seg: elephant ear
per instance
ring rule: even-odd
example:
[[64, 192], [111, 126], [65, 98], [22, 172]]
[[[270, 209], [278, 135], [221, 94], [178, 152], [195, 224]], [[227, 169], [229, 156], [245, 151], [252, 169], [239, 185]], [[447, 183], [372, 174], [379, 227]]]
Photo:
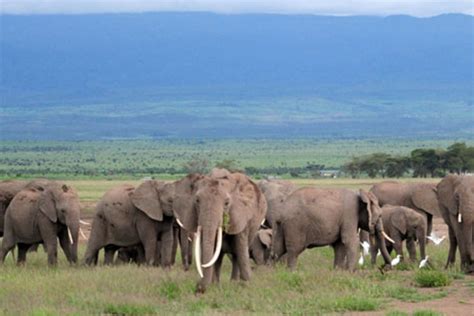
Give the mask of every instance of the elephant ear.
[[195, 205], [194, 193], [199, 185], [199, 181], [205, 178], [199, 174], [190, 174], [184, 178], [174, 183], [175, 187], [175, 194], [173, 198], [173, 212], [176, 219], [179, 225], [183, 227], [186, 231], [191, 232], [196, 232], [197, 228], [198, 220]]
[[403, 234], [406, 234], [407, 230], [407, 225], [408, 225], [407, 221], [406, 216], [402, 210], [398, 208], [391, 214], [390, 221], [394, 227], [398, 230]]
[[55, 198], [52, 191], [49, 188], [41, 193], [39, 200], [39, 208], [42, 213], [46, 216], [48, 217], [48, 219], [55, 223], [57, 222], [57, 214], [55, 202]]
[[374, 194], [370, 192], [370, 193], [362, 189], [360, 189], [359, 194], [361, 201], [367, 205], [368, 219], [368, 223], [372, 222], [371, 221], [372, 215], [372, 201], [375, 196]]
[[[247, 179], [243, 179], [239, 175], [238, 178], [237, 185], [231, 194], [232, 201], [229, 212], [229, 225], [225, 225], [225, 232], [232, 235], [240, 233], [247, 227], [249, 222], [254, 216], [258, 214], [259, 204], [261, 197], [261, 193], [254, 183]], [[264, 213], [258, 225], [264, 220], [265, 215]]]
[[425, 184], [413, 190], [412, 197], [412, 201], [415, 206], [420, 209], [432, 215], [439, 216], [440, 214], [439, 206], [437, 196], [437, 192], [436, 187], [429, 184]]
[[145, 213], [149, 217], [154, 220], [159, 221], [163, 221], [163, 212], [159, 200], [158, 193], [156, 189], [156, 181], [150, 180], [144, 182], [137, 188], [135, 190], [131, 196], [131, 200], [133, 205]]
[[259, 230], [257, 234], [260, 241], [267, 249], [271, 247], [272, 237], [272, 230], [268, 229], [264, 229], [266, 230]]

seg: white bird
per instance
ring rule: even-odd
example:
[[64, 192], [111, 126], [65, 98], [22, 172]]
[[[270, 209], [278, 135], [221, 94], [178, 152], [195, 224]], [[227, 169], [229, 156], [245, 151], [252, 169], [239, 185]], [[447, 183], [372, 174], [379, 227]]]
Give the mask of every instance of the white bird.
[[381, 254], [380, 250], [378, 250], [377, 255], [378, 258]]
[[446, 238], [446, 236], [442, 236], [441, 238], [437, 236], [433, 231], [430, 235], [431, 236], [427, 236], [427, 239], [431, 240], [436, 246], [440, 245], [442, 241]]
[[399, 263], [401, 259], [401, 255], [397, 255], [396, 258], [394, 258], [391, 262], [391, 266], [393, 267], [399, 264]]
[[361, 267], [364, 263], [364, 257], [363, 253], [361, 253], [358, 263]]
[[429, 256], [427, 255], [424, 259], [420, 261], [419, 268], [422, 268], [426, 266], [427, 265]]
[[365, 256], [369, 255], [370, 245], [367, 241], [362, 241], [364, 242], [360, 242], [361, 247], [362, 245], [363, 251], [363, 255]]

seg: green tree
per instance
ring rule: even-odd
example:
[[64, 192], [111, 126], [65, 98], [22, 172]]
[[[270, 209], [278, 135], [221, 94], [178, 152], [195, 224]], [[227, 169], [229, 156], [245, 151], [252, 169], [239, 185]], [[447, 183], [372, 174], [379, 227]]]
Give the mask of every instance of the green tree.
[[403, 175], [409, 171], [410, 165], [410, 158], [408, 157], [403, 157], [399, 156], [397, 157], [390, 157], [386, 160], [385, 164], [385, 168], [386, 174], [388, 177], [397, 178], [403, 177]]

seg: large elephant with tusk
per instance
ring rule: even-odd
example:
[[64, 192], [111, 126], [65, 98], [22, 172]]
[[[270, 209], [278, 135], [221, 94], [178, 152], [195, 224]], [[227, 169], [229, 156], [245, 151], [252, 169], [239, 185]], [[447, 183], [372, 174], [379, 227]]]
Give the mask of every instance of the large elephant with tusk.
[[70, 263], [77, 263], [77, 252], [79, 236], [80, 207], [79, 198], [75, 190], [71, 187], [63, 183], [48, 181], [40, 185], [28, 186], [15, 195], [5, 213], [4, 235], [0, 252], [0, 259], [2, 263], [8, 252], [18, 245], [18, 264], [23, 263], [26, 259], [26, 253], [32, 245], [43, 243], [47, 252], [49, 265], [57, 265], [57, 242], [58, 238], [61, 247]]
[[441, 214], [445, 222], [449, 228], [449, 239], [450, 243], [448, 259], [445, 267], [454, 264], [455, 260], [457, 247], [459, 247], [462, 270], [467, 273], [474, 273], [474, 176], [464, 176], [449, 174], [437, 185], [438, 198]]
[[388, 236], [384, 233], [381, 212], [377, 199], [373, 194], [361, 190], [359, 194], [348, 189], [321, 189], [309, 187], [296, 190], [283, 202], [283, 207], [286, 211], [274, 220], [272, 247], [272, 256], [275, 260], [286, 254], [288, 267], [293, 270], [296, 266], [297, 258], [306, 248], [320, 247], [329, 245], [333, 247], [335, 255], [334, 262], [334, 267], [354, 270], [356, 265], [359, 243], [358, 228], [368, 231], [376, 240], [378, 246], [381, 250], [386, 266], [390, 265], [390, 257], [386, 249], [385, 240]]
[[436, 184], [419, 182], [415, 183], [402, 183], [394, 181], [385, 181], [376, 184], [369, 190], [378, 198], [380, 206], [383, 206], [387, 204], [397, 206], [404, 206], [413, 209], [426, 217], [427, 225], [427, 234], [430, 235], [432, 230], [433, 216], [440, 216], [440, 212], [437, 200]]
[[[187, 231], [195, 233], [194, 244], [194, 254], [196, 267], [201, 278], [197, 286], [197, 292], [204, 292], [212, 281], [219, 282], [221, 265], [225, 253], [229, 254], [232, 261], [232, 279], [250, 280], [251, 274], [249, 254], [250, 244], [254, 239], [261, 224], [265, 218], [266, 208], [266, 201], [257, 185], [242, 173], [231, 173], [224, 169], [215, 169], [208, 176], [198, 175], [191, 175], [183, 179], [183, 186], [177, 185], [176, 205], [173, 206], [178, 223], [184, 227]], [[182, 199], [182, 193], [191, 193], [192, 199]]]
[[[173, 184], [155, 180], [147, 180], [136, 188], [126, 184], [113, 188], [106, 192], [97, 205], [85, 256], [85, 264], [96, 264], [98, 260], [98, 254], [101, 249], [105, 248], [105, 256], [104, 263], [109, 264], [113, 263], [115, 252], [122, 247], [129, 247], [142, 245], [144, 250], [146, 263], [151, 265], [161, 263], [162, 266], [167, 267], [171, 266], [171, 259], [173, 240], [173, 233], [172, 226], [174, 221], [172, 207]], [[157, 261], [157, 250], [160, 254], [161, 262]]]

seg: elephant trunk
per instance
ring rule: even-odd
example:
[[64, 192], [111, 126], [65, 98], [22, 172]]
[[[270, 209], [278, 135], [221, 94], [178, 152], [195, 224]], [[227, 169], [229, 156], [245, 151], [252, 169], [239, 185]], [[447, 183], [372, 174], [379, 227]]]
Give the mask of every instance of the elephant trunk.
[[66, 219], [66, 224], [68, 232], [68, 238], [70, 243], [70, 247], [71, 255], [70, 261], [74, 263], [77, 263], [77, 257], [79, 238], [79, 229], [80, 231], [79, 219], [75, 220], [76, 219]]
[[[198, 292], [204, 292], [209, 284], [211, 283], [213, 275], [213, 258], [215, 255], [215, 247], [216, 243], [217, 231], [214, 227], [204, 226], [200, 231], [198, 227], [197, 239], [203, 239], [201, 240], [196, 240], [197, 245], [196, 250], [203, 250], [201, 251], [196, 251], [195, 255], [196, 259], [196, 263], [198, 270], [202, 269], [202, 274], [201, 279], [198, 285]], [[206, 266], [202, 265], [204, 261]], [[201, 264], [201, 267], [197, 266]]]
[[387, 250], [385, 240], [382, 221], [380, 218], [377, 224], [375, 231], [377, 244], [377, 248], [380, 249], [383, 258], [386, 265], [390, 265], [391, 263], [391, 258]]
[[471, 273], [473, 268], [474, 263], [473, 242], [473, 227], [472, 220], [467, 221], [467, 217], [464, 222], [460, 224], [462, 228], [462, 236], [463, 240], [460, 242], [465, 242], [465, 248], [464, 246], [465, 254], [461, 254], [463, 260], [462, 261], [463, 269], [465, 269], [467, 273]]

